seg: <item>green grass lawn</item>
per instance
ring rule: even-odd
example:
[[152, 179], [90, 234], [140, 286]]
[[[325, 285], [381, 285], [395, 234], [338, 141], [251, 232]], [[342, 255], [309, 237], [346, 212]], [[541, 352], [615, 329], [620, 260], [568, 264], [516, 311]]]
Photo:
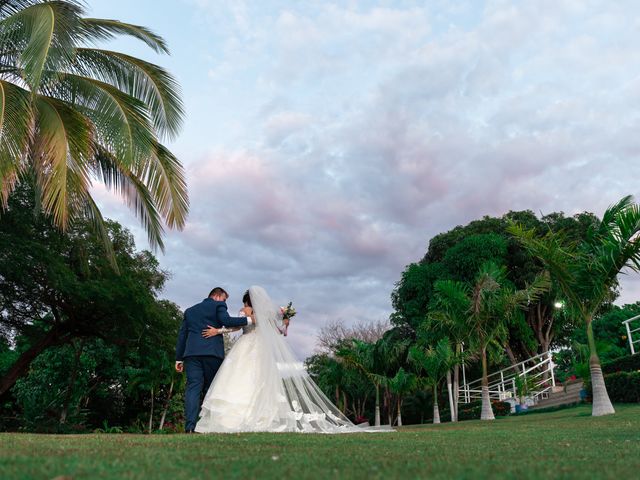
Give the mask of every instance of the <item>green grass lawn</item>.
[[112, 478], [145, 479], [252, 478], [367, 478], [515, 478], [607, 478], [616, 479], [637, 478], [640, 474], [640, 405], [617, 405], [617, 415], [598, 418], [590, 417], [590, 407], [584, 406], [554, 412], [499, 419], [493, 422], [468, 421], [450, 425], [405, 427], [395, 433], [385, 433], [329, 436], [296, 434], [186, 435], [149, 436], [120, 434], [70, 435], [0, 434], [0, 479], [50, 479], [60, 475], [78, 479]]

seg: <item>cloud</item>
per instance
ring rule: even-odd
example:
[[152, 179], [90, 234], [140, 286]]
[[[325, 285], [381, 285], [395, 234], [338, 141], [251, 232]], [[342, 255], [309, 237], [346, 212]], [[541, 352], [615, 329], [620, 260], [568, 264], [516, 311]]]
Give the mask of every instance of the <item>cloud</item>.
[[[278, 302], [294, 301], [299, 311], [289, 340], [301, 357], [311, 353], [316, 329], [328, 320], [339, 318], [348, 322], [385, 319], [391, 313], [390, 294], [405, 265], [422, 257], [431, 236], [485, 215], [501, 215], [510, 210], [527, 209], [545, 213], [562, 210], [569, 214], [588, 210], [598, 214], [626, 193], [638, 194], [639, 116], [633, 107], [640, 96], [640, 53], [638, 49], [640, 8], [636, 2], [601, 3], [568, 1], [403, 2], [221, 2], [209, 0], [184, 0], [196, 10], [192, 35], [204, 38], [195, 44], [210, 45], [211, 51], [198, 53], [209, 61], [200, 66], [199, 92], [206, 99], [201, 110], [192, 110], [183, 135], [202, 150], [186, 159], [193, 207], [184, 233], [170, 233], [163, 267], [175, 272], [166, 294], [185, 307], [198, 300], [216, 283], [231, 289], [233, 303], [250, 284], [263, 284]], [[640, 282], [631, 275], [623, 279], [623, 300], [634, 301], [640, 293]], [[215, 136], [194, 136], [208, 121], [215, 125]]]

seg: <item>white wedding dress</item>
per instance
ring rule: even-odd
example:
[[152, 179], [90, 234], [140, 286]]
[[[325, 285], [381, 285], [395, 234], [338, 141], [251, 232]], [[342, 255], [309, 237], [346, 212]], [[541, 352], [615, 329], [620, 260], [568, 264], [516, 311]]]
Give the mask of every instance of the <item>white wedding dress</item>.
[[236, 342], [224, 361], [206, 394], [195, 430], [202, 433], [269, 432], [347, 433], [382, 430], [378, 428], [362, 428], [354, 425], [334, 406], [311, 379], [301, 363], [296, 358], [278, 329], [281, 319], [278, 308], [273, 304], [262, 287], [251, 287], [249, 292], [257, 326], [243, 327], [243, 334]]

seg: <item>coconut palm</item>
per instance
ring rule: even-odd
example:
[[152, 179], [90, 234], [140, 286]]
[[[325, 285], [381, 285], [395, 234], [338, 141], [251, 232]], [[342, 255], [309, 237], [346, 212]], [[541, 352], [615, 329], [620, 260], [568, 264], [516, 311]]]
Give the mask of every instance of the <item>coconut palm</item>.
[[423, 348], [419, 346], [412, 346], [409, 351], [408, 360], [415, 367], [419, 374], [427, 374], [420, 379], [432, 390], [433, 396], [433, 424], [440, 423], [439, 407], [438, 402], [438, 387], [444, 378], [454, 365], [460, 362], [451, 346], [448, 338], [443, 338], [433, 347]]
[[161, 67], [120, 52], [94, 47], [97, 43], [122, 35], [134, 36], [159, 53], [169, 53], [164, 40], [146, 28], [114, 20], [87, 18], [79, 1], [7, 0], [0, 3], [0, 199], [4, 205], [18, 183], [29, 177], [35, 182], [41, 208], [63, 231], [75, 218], [89, 217], [109, 245], [101, 214], [90, 193], [92, 182], [99, 181], [122, 196], [140, 218], [152, 246], [162, 248], [163, 222], [170, 228], [183, 228], [189, 205], [182, 164], [161, 142], [177, 135], [182, 123], [183, 109], [176, 80]]
[[612, 292], [618, 284], [618, 276], [623, 270], [640, 271], [640, 206], [634, 202], [633, 197], [626, 196], [606, 210], [601, 221], [590, 228], [582, 241], [572, 241], [562, 232], [549, 232], [540, 238], [534, 232], [513, 224], [509, 229], [530, 252], [542, 261], [563, 294], [565, 307], [585, 324], [590, 354], [589, 362], [593, 395], [592, 415], [597, 416], [615, 413], [607, 392], [601, 368], [592, 326], [594, 317], [605, 302], [612, 300]]

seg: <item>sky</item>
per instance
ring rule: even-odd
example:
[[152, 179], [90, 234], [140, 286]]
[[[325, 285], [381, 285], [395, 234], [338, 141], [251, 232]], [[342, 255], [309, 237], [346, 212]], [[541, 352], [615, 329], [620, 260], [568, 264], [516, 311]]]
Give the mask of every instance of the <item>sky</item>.
[[[230, 292], [230, 311], [240, 307], [242, 294], [251, 285], [263, 285], [278, 304], [293, 301], [298, 312], [288, 338], [300, 359], [314, 352], [316, 331], [331, 319], [351, 323], [386, 320], [392, 312], [390, 294], [406, 265], [422, 258], [432, 236], [485, 215], [499, 216], [511, 210], [530, 209], [538, 213], [591, 211], [599, 215], [625, 194], [638, 195], [640, 172], [640, 2], [572, 0], [498, 1], [348, 1], [88, 0], [88, 15], [145, 25], [166, 38], [172, 56], [158, 56], [135, 40], [117, 40], [108, 45], [167, 67], [181, 83], [187, 114], [180, 138], [168, 145], [186, 167], [191, 206], [185, 230], [166, 235], [166, 253], [157, 252], [162, 267], [173, 275], [162, 295], [185, 308], [203, 299], [213, 286], [222, 285]], [[133, 230], [139, 248], [147, 248], [146, 237], [135, 217], [119, 199], [97, 184], [94, 192], [105, 214]], [[622, 304], [640, 299], [640, 278], [629, 274], [622, 279]]]

